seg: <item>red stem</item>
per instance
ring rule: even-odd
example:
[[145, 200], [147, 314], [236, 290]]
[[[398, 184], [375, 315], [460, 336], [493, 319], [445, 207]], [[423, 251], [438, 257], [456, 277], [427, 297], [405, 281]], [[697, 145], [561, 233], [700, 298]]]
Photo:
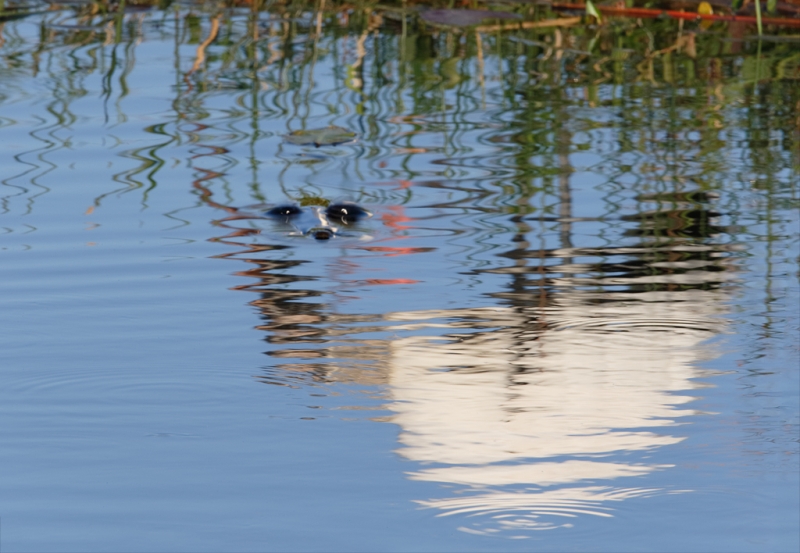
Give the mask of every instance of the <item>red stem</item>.
[[[595, 4], [596, 9], [605, 14], [634, 17], [653, 18], [666, 16], [677, 19], [692, 20], [700, 19], [718, 21], [738, 22], [756, 24], [757, 17], [732, 15], [702, 14], [691, 12], [642, 8], [621, 8], [606, 6], [599, 6]], [[775, 25], [795, 27], [800, 27], [800, 19], [776, 18], [761, 18], [763, 25]], [[577, 10], [584, 11], [586, 6], [582, 4], [562, 3], [552, 3], [553, 9], [564, 10]]]

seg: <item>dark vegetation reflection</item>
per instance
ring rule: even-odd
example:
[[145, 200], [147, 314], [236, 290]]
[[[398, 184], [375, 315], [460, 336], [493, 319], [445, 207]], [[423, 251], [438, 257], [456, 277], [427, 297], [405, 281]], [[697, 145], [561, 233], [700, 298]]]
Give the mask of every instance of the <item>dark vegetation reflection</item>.
[[[256, 379], [266, 384], [304, 388], [346, 383], [381, 387], [401, 433], [399, 453], [415, 463], [409, 478], [456, 485], [446, 497], [419, 501], [446, 514], [484, 513], [466, 530], [488, 533], [569, 526], [577, 515], [610, 516], [613, 501], [688, 490], [642, 487], [633, 478], [671, 467], [651, 459], [653, 451], [682, 441], [677, 419], [690, 416], [693, 391], [703, 386], [696, 363], [718, 353], [706, 341], [723, 332], [749, 223], [776, 220], [778, 210], [797, 207], [797, 58], [795, 42], [749, 40], [742, 27], [620, 20], [603, 27], [581, 24], [505, 29], [427, 26], [410, 4], [269, 3], [265, 4], [126, 4], [115, 13], [91, 2], [76, 2], [38, 16], [39, 42], [32, 44], [11, 21], [1, 23], [3, 61], [0, 100], [24, 96], [19, 74], [44, 73], [54, 94], [25, 149], [3, 178], [5, 212], [21, 200], [32, 211], [55, 165], [50, 156], [71, 146], [65, 135], [78, 119], [71, 104], [86, 94], [89, 77], [102, 77], [103, 131], [110, 137], [125, 121], [125, 102], [140, 40], [174, 44], [172, 112], [144, 130], [153, 140], [146, 147], [117, 147], [128, 164], [114, 175], [117, 185], [94, 199], [95, 207], [113, 196], [139, 190], [145, 206], [169, 158], [190, 159], [194, 176], [192, 209], [208, 206], [218, 212], [216, 241], [232, 248], [220, 256], [247, 266], [236, 270], [260, 320], [269, 360]], [[471, 283], [496, 285], [470, 307], [347, 312], [356, 290], [379, 286], [413, 295], [428, 274], [370, 278], [360, 268], [421, 255], [440, 262]], [[258, 215], [258, 204], [338, 196], [361, 203], [377, 213], [362, 236], [338, 238], [324, 247], [282, 234]], [[267, 186], [259, 147], [284, 132], [336, 123], [360, 133], [357, 145], [327, 148], [276, 147], [279, 169]], [[766, 199], [756, 221], [738, 222], [734, 207], [750, 194]], [[528, 22], [552, 17], [548, 6], [525, 4], [511, 8]], [[232, 185], [249, 173], [246, 193]], [[4, 111], [0, 127], [19, 124]], [[179, 211], [165, 215], [182, 222]]]

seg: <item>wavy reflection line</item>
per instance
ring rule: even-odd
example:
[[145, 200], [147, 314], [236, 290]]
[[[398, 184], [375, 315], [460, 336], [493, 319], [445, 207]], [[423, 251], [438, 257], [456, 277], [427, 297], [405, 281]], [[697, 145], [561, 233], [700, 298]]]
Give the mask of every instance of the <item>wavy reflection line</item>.
[[[49, 187], [38, 182], [44, 176], [57, 169], [56, 165], [45, 158], [45, 154], [60, 149], [64, 143], [54, 135], [55, 131], [63, 127], [56, 114], [57, 120], [55, 124], [47, 124], [41, 128], [32, 130], [28, 134], [35, 139], [45, 144], [45, 146], [14, 155], [14, 159], [19, 163], [31, 167], [8, 179], [3, 179], [3, 184], [20, 189], [20, 193], [11, 196], [25, 195], [27, 200], [25, 214], [32, 213], [36, 198], [45, 194], [50, 191]], [[11, 181], [20, 179], [31, 173], [36, 173], [25, 180], [32, 186], [41, 189], [38, 193], [34, 193], [26, 186], [12, 184]], [[27, 161], [23, 158], [34, 153], [39, 163]], [[39, 136], [40, 131], [46, 131], [50, 139]], [[4, 196], [5, 200], [10, 196]]]
[[[609, 502], [617, 502], [656, 495], [661, 490], [650, 488], [620, 488], [594, 486], [590, 487], [573, 487], [554, 490], [507, 493], [493, 492], [444, 499], [420, 500], [415, 501], [425, 508], [431, 508], [444, 511], [437, 516], [470, 515], [479, 514], [490, 517], [491, 522], [483, 524], [478, 523], [470, 527], [459, 527], [465, 532], [489, 535], [502, 531], [518, 531], [547, 530], [572, 526], [572, 524], [555, 522], [553, 517], [574, 519], [580, 515], [587, 515], [608, 518], [612, 517], [612, 507], [605, 505]], [[692, 490], [671, 491], [671, 493], [684, 493]], [[529, 537], [524, 534], [515, 537]]]

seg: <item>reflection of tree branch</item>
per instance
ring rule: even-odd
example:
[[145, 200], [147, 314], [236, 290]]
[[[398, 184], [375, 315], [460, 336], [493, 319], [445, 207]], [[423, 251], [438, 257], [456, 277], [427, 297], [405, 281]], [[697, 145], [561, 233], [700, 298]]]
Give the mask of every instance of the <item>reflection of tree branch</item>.
[[383, 20], [381, 16], [373, 14], [369, 18], [367, 26], [362, 32], [356, 42], [356, 61], [348, 67], [348, 71], [349, 81], [348, 88], [360, 92], [363, 87], [363, 79], [355, 73], [361, 69], [366, 53], [365, 43], [369, 34], [379, 28]]
[[581, 17], [571, 17], [569, 18], [547, 19], [546, 20], [522, 22], [509, 24], [484, 25], [475, 27], [475, 31], [481, 33], [491, 33], [501, 31], [509, 31], [539, 28], [573, 26], [581, 23]]
[[678, 36], [674, 44], [662, 49], [651, 52], [645, 55], [649, 58], [669, 53], [675, 51], [679, 51], [683, 50], [689, 57], [694, 58], [696, 57], [696, 50], [695, 33], [688, 33], [684, 35]]
[[239, 209], [218, 203], [212, 199], [213, 193], [208, 187], [203, 184], [207, 181], [222, 177], [225, 174], [219, 172], [207, 169], [197, 168], [197, 170], [203, 175], [197, 179], [192, 183], [193, 187], [200, 192], [200, 198], [202, 202], [212, 207], [220, 209], [232, 214], [236, 214]]
[[481, 91], [482, 109], [486, 110], [486, 96], [485, 89], [484, 66], [483, 44], [480, 32], [475, 31], [476, 44], [477, 66], [478, 69], [477, 74], [479, 85]]
[[320, 1], [316, 16], [316, 31], [314, 39], [314, 45], [316, 49], [318, 40], [321, 35], [322, 25], [322, 16], [325, 6], [325, 0], [320, 0]]
[[[216, 226], [222, 227], [231, 231], [226, 235], [209, 239], [208, 241], [246, 248], [242, 251], [229, 252], [213, 256], [219, 258], [235, 257], [244, 253], [253, 253], [265, 248], [255, 244], [239, 242], [233, 239], [260, 233], [257, 229], [249, 228], [239, 228], [229, 225], [230, 221], [253, 219], [253, 214], [240, 212], [238, 208], [221, 204], [212, 199], [213, 193], [204, 182], [224, 176], [224, 173], [206, 169], [198, 168], [197, 171], [201, 173], [200, 177], [193, 181], [192, 185], [199, 193], [201, 202], [211, 207], [223, 210], [230, 216], [211, 222]], [[271, 246], [265, 249], [272, 249]]]
[[211, 28], [208, 36], [198, 47], [195, 61], [191, 69], [187, 74], [187, 77], [193, 73], [199, 70], [202, 65], [205, 61], [205, 50], [216, 38], [219, 30], [220, 18], [220, 13], [211, 19]]
[[115, 27], [113, 19], [109, 19], [106, 24], [104, 28], [105, 35], [105, 39], [102, 46], [109, 46], [113, 43], [115, 35]]
[[[199, 192], [201, 202], [211, 207], [223, 210], [230, 215], [220, 220], [213, 221], [213, 224], [219, 226], [232, 230], [231, 234], [217, 238], [211, 239], [211, 241], [247, 247], [247, 251], [253, 251], [254, 246], [249, 244], [245, 245], [228, 239], [243, 236], [248, 236], [260, 232], [256, 229], [240, 228], [229, 226], [227, 223], [238, 220], [253, 219], [257, 217], [252, 214], [244, 212], [240, 212], [238, 208], [219, 203], [212, 199], [213, 193], [205, 184], [204, 182], [222, 177], [225, 174], [213, 170], [198, 168], [197, 171], [203, 174], [191, 184]], [[226, 257], [230, 255], [237, 255], [237, 253], [225, 254], [218, 257]]]

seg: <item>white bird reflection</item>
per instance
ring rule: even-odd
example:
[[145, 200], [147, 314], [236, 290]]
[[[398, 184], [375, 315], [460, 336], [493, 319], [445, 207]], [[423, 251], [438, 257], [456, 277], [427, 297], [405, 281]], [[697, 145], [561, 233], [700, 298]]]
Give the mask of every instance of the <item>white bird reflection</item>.
[[[570, 525], [581, 516], [611, 517], [622, 502], [659, 494], [687, 492], [676, 485], [653, 485], [655, 471], [670, 471], [670, 447], [686, 439], [677, 427], [697, 413], [691, 403], [704, 384], [696, 379], [710, 375], [696, 366], [717, 354], [708, 339], [725, 331], [724, 306], [736, 271], [730, 255], [739, 246], [714, 240], [724, 229], [715, 225], [713, 211], [681, 204], [690, 196], [677, 193], [644, 198], [662, 203], [660, 211], [637, 213], [624, 235], [636, 238], [623, 246], [575, 249], [565, 237], [559, 249], [536, 249], [524, 240], [531, 230], [522, 222], [509, 250], [497, 254], [500, 262], [482, 271], [507, 275], [509, 284], [488, 294], [499, 303], [491, 307], [378, 313], [352, 313], [328, 305], [307, 275], [292, 275], [301, 258], [251, 259], [257, 268], [242, 274], [258, 278], [259, 299], [251, 303], [261, 311], [274, 364], [259, 379], [268, 384], [299, 386], [304, 382], [342, 382], [386, 386], [393, 422], [400, 426], [398, 453], [416, 464], [407, 476], [412, 480], [441, 483], [444, 497], [417, 500], [422, 507], [438, 511], [439, 516], [459, 515], [470, 522], [461, 529], [472, 533], [518, 532], [510, 537], [525, 537], [523, 530], [546, 530]], [[341, 272], [338, 265], [324, 274], [346, 274], [336, 289], [353, 290], [354, 263]], [[566, 222], [561, 237], [572, 234]]]
[[[592, 294], [573, 291], [543, 309], [493, 308], [394, 313], [387, 319], [412, 322], [415, 330], [427, 324], [439, 335], [417, 335], [393, 341], [388, 372], [394, 422], [401, 427], [399, 454], [413, 461], [443, 465], [411, 472], [409, 478], [465, 487], [452, 497], [418, 501], [422, 506], [442, 510], [441, 515], [489, 515], [492, 524], [480, 520], [464, 531], [490, 533], [502, 530], [549, 529], [565, 525], [562, 519], [582, 515], [611, 516], [609, 503], [668, 491], [650, 488], [597, 486], [596, 482], [628, 477], [640, 477], [672, 466], [648, 462], [648, 452], [686, 439], [666, 431], [682, 417], [698, 413], [687, 405], [695, 398], [685, 392], [703, 387], [695, 379], [703, 375], [695, 364], [716, 354], [704, 341], [724, 330], [719, 291], [670, 292], [668, 302], [660, 292], [619, 295], [603, 293], [603, 303], [594, 303]], [[625, 462], [632, 452], [640, 452], [635, 461]]]

